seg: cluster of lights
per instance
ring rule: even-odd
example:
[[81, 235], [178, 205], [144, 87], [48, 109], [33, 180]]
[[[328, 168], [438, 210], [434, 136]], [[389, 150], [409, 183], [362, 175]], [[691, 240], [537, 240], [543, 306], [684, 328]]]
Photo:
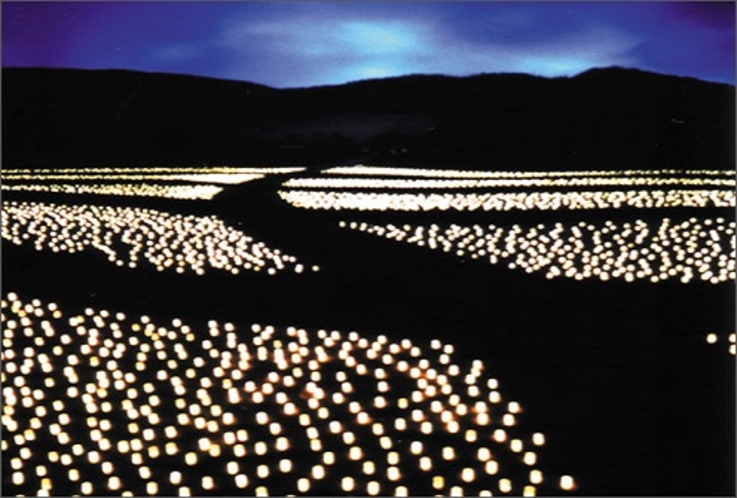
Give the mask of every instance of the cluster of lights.
[[313, 178], [294, 178], [285, 182], [283, 186], [289, 188], [323, 188], [354, 189], [461, 189], [526, 187], [541, 188], [547, 187], [640, 186], [656, 187], [661, 186], [702, 186], [735, 187], [735, 178], [706, 178], [646, 177], [642, 176], [616, 177], [611, 177], [535, 178], [511, 179], [504, 178], [496, 179], [400, 179], [368, 178], [331, 178], [327, 177]]
[[735, 281], [735, 222], [721, 218], [701, 220], [694, 218], [682, 221], [673, 221], [666, 217], [656, 226], [641, 220], [620, 223], [609, 221], [594, 224], [585, 222], [545, 224], [527, 227], [515, 224], [511, 227], [452, 224], [442, 229], [439, 225], [378, 225], [362, 222], [340, 222], [339, 226], [454, 254], [458, 257], [485, 260], [493, 264], [501, 263], [512, 269], [521, 269], [528, 273], [543, 272], [547, 278], [573, 278], [577, 280], [596, 278], [601, 280], [620, 279], [630, 282], [646, 279], [654, 283], [674, 279], [686, 283], [697, 279], [714, 284]]
[[[105, 253], [109, 261], [119, 266], [135, 267], [143, 260], [160, 271], [173, 269], [178, 273], [193, 271], [201, 275], [208, 269], [224, 270], [236, 274], [243, 270], [269, 273], [273, 275], [282, 270], [290, 269], [299, 274], [306, 268], [292, 256], [270, 247], [227, 225], [216, 217], [172, 214], [151, 209], [86, 205], [60, 205], [47, 203], [6, 201], [2, 206], [2, 238], [16, 245], [32, 244], [37, 251], [49, 250], [55, 252], [80, 252], [84, 250], [96, 250]], [[320, 269], [316, 266], [312, 266], [313, 272]]]
[[22, 184], [14, 185], [2, 184], [2, 191], [19, 191], [42, 192], [73, 194], [83, 194], [129, 196], [152, 197], [193, 200], [212, 200], [223, 188], [212, 185], [168, 185], [132, 183], [130, 184]]
[[491, 178], [532, 178], [616, 176], [719, 176], [734, 178], [736, 171], [722, 170], [677, 170], [673, 169], [653, 170], [622, 170], [616, 171], [612, 170], [600, 171], [595, 170], [585, 171], [526, 172], [520, 171], [478, 171], [443, 169], [401, 168], [358, 165], [329, 168], [322, 172], [332, 174], [370, 176], [402, 176], [440, 178], [472, 178], [476, 179]]
[[[728, 350], [731, 355], [735, 356], [737, 352], [736, 337], [735, 333], [732, 333], [727, 336], [726, 342], [728, 343]], [[706, 336], [706, 342], [711, 345], [716, 344], [720, 342], [719, 336], [715, 333], [708, 333]]]
[[298, 208], [325, 210], [399, 211], [426, 211], [441, 210], [474, 211], [548, 210], [613, 209], [624, 207], [641, 208], [704, 207], [735, 207], [735, 191], [731, 190], [676, 190], [580, 191], [563, 192], [559, 191], [480, 193], [388, 193], [291, 190], [277, 192], [281, 199]]
[[370, 339], [357, 333], [252, 325], [246, 330], [213, 320], [193, 328], [176, 318], [166, 325], [157, 325], [149, 316], [129, 317], [123, 313], [88, 308], [78, 313], [8, 293], [2, 301], [3, 358], [2, 452], [7, 494], [64, 495], [279, 495], [294, 494], [431, 495], [526, 495], [574, 490], [577, 486], [571, 475], [555, 475], [541, 469], [538, 452], [547, 443], [545, 435], [520, 428], [521, 404], [503, 398], [497, 379], [486, 377], [484, 362], [455, 363], [453, 347], [436, 339], [421, 347], [408, 339], [393, 341], [382, 335]]

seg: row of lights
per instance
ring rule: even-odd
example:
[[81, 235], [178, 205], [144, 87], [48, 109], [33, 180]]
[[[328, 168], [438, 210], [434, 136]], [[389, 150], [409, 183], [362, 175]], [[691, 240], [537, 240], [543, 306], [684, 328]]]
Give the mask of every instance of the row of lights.
[[304, 171], [305, 167], [240, 167], [215, 166], [211, 167], [148, 167], [112, 168], [108, 167], [98, 168], [62, 168], [40, 169], [3, 169], [2, 175], [36, 174], [41, 176], [51, 174], [92, 174], [96, 173], [145, 174], [177, 174], [181, 173], [192, 174], [257, 174], [261, 175], [298, 173]]
[[[726, 341], [728, 345], [728, 350], [731, 355], [735, 356], [737, 352], [736, 337], [735, 333], [731, 333], [727, 335]], [[708, 333], [706, 336], [706, 342], [711, 345], [719, 343], [720, 341], [718, 334], [714, 333]]]
[[416, 179], [352, 178], [319, 177], [313, 178], [293, 178], [283, 183], [284, 188], [388, 189], [459, 189], [527, 187], [540, 188], [551, 187], [642, 186], [655, 187], [660, 186], [735, 187], [735, 178], [694, 178], [629, 176], [627, 177], [613, 177], [553, 178], [493, 179]]
[[277, 192], [281, 199], [298, 208], [328, 210], [393, 211], [431, 211], [436, 210], [477, 211], [550, 210], [611, 209], [625, 207], [639, 208], [708, 207], [735, 207], [735, 190], [689, 190], [675, 189], [670, 190], [588, 191], [576, 191], [476, 193], [382, 193], [360, 192], [309, 191], [291, 190]]
[[443, 169], [400, 168], [360, 165], [336, 167], [324, 170], [323, 173], [333, 174], [379, 176], [403, 176], [441, 178], [532, 178], [618, 176], [719, 176], [734, 177], [736, 172], [728, 170], [680, 170], [672, 169], [650, 170], [608, 170], [533, 172], [513, 171], [478, 171]]
[[157, 173], [104, 173], [86, 174], [77, 172], [60, 174], [56, 173], [9, 174], [4, 172], [2, 176], [2, 181], [27, 181], [40, 182], [54, 180], [74, 181], [105, 180], [148, 181], [174, 181], [223, 184], [239, 184], [263, 178], [265, 175], [248, 173], [242, 174], [220, 173], [198, 173], [194, 174], [174, 173], [161, 174]]
[[212, 185], [169, 185], [134, 183], [130, 184], [21, 184], [16, 185], [2, 184], [2, 191], [20, 191], [77, 194], [112, 195], [121, 196], [154, 197], [193, 200], [210, 200], [222, 191], [222, 188]]
[[533, 496], [540, 492], [571, 491], [578, 486], [570, 475], [553, 477], [539, 466], [538, 451], [547, 443], [545, 434], [524, 432], [519, 423], [522, 406], [516, 401], [503, 401], [498, 380], [485, 376], [485, 364], [477, 359], [463, 366], [453, 360], [454, 346], [435, 339], [421, 346], [408, 339], [393, 341], [382, 335], [370, 339], [357, 333], [254, 325], [246, 329], [212, 320], [204, 327], [191, 327], [178, 318], [163, 326], [147, 316], [134, 318], [120, 312], [90, 309], [73, 313], [35, 299], [28, 302], [9, 292], [2, 301], [3, 367], [2, 445], [3, 470], [14, 487], [3, 491], [44, 496], [56, 494], [136, 495], [269, 494], [333, 494], [400, 495], [437, 494], [489, 496], [493, 493]]
[[714, 284], [735, 281], [735, 222], [722, 219], [690, 219], [678, 222], [666, 217], [657, 225], [641, 220], [620, 223], [609, 221], [594, 224], [585, 222], [545, 224], [525, 227], [515, 224], [511, 227], [452, 224], [443, 228], [438, 225], [378, 225], [367, 223], [341, 221], [338, 226], [454, 254], [458, 257], [485, 260], [493, 264], [501, 263], [512, 269], [519, 269], [529, 273], [544, 272], [547, 279], [572, 278], [578, 280], [594, 278], [601, 280], [620, 279], [630, 282], [637, 280], [649, 280], [654, 283], [674, 279], [687, 283], [696, 279]]
[[[223, 270], [236, 274], [242, 271], [262, 271], [270, 275], [289, 269], [299, 274], [307, 270], [295, 257], [272, 248], [229, 226], [217, 217], [174, 214], [151, 209], [87, 205], [62, 205], [47, 203], [7, 201], [3, 203], [1, 236], [4, 240], [17, 245], [32, 244], [36, 250], [73, 253], [91, 249], [103, 252], [112, 264], [134, 268], [142, 262], [152, 265], [159, 271], [172, 269], [179, 273], [191, 271], [201, 275], [210, 269]], [[319, 267], [313, 266], [311, 271], [318, 271]]]

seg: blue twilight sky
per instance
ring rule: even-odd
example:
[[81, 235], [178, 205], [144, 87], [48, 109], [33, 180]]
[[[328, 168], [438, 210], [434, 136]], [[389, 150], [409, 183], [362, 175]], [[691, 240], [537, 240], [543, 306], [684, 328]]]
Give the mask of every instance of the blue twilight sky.
[[417, 73], [461, 75], [500, 72], [521, 72], [547, 76], [573, 75], [592, 67], [617, 65], [735, 84], [735, 2], [727, 2], [442, 2], [334, 2], [2, 2], [2, 63], [4, 67], [33, 66], [81, 68], [119, 68], [201, 75], [249, 81], [281, 88], [341, 83], [354, 80]]

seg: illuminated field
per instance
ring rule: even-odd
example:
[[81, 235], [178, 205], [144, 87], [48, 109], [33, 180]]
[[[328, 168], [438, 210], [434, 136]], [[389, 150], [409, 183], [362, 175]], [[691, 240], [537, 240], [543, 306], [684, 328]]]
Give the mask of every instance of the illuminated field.
[[574, 478], [544, 470], [537, 452], [548, 443], [544, 434], [523, 428], [523, 406], [502, 396], [497, 380], [487, 374], [482, 360], [462, 365], [455, 363], [453, 346], [434, 339], [426, 344], [343, 332], [257, 325], [243, 326], [215, 321], [192, 327], [175, 318], [166, 324], [147, 317], [87, 308], [76, 312], [8, 293], [2, 301], [3, 363], [2, 451], [4, 468], [9, 470], [7, 494], [46, 495], [283, 495], [287, 494], [428, 495], [554, 494], [577, 488]]
[[683, 283], [699, 280], [715, 284], [733, 281], [735, 277], [735, 222], [721, 218], [701, 220], [694, 218], [678, 222], [665, 217], [658, 225], [639, 220], [633, 222], [561, 223], [527, 226], [465, 225], [453, 224], [443, 227], [436, 225], [381, 225], [353, 222], [339, 222], [341, 227], [454, 254], [458, 257], [485, 260], [492, 264], [504, 264], [510, 269], [519, 269], [529, 273], [544, 272], [546, 278], [572, 278], [578, 280], [595, 278], [600, 280], [621, 279], [625, 281], [648, 280], [652, 283], [676, 279]]
[[[18, 245], [32, 245], [38, 251], [66, 252], [71, 253], [94, 250], [104, 253], [112, 264], [133, 268], [144, 262], [160, 271], [171, 269], [178, 273], [193, 272], [201, 275], [210, 270], [223, 270], [236, 274], [243, 270], [269, 273], [273, 275], [286, 269], [300, 274], [305, 268], [295, 257], [271, 248], [240, 231], [229, 226], [215, 216], [188, 216], [141, 208], [86, 205], [65, 205], [45, 203], [7, 201], [2, 204], [2, 240]], [[312, 266], [313, 272], [319, 268]]]
[[156, 197], [193, 200], [199, 199], [210, 200], [222, 191], [221, 187], [210, 185], [197, 185], [189, 186], [173, 185], [139, 184], [132, 184], [34, 184], [2, 185], [2, 191], [43, 192], [73, 194], [88, 194], [146, 197]]
[[287, 203], [300, 208], [322, 210], [395, 211], [476, 211], [581, 210], [629, 208], [735, 207], [735, 175], [733, 171], [707, 170], [656, 170], [525, 172], [494, 172], [451, 170], [434, 170], [360, 166], [325, 169], [324, 176], [290, 179], [282, 184], [283, 189], [277, 193]]
[[577, 191], [477, 193], [389, 193], [292, 190], [278, 192], [281, 199], [298, 208], [325, 210], [398, 211], [408, 212], [442, 210], [469, 211], [563, 210], [631, 208], [712, 207], [735, 207], [735, 192], [731, 190], [674, 190]]

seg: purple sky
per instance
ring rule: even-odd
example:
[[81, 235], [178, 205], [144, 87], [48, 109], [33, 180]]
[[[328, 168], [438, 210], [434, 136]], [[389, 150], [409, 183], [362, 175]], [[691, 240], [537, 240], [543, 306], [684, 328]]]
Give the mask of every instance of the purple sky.
[[305, 2], [2, 2], [2, 61], [4, 67], [32, 66], [87, 68], [120, 68], [190, 74], [251, 81], [277, 87], [307, 86], [414, 73], [439, 73], [457, 75], [500, 72], [522, 72], [546, 76], [572, 75], [593, 67], [617, 65], [735, 84], [735, 2], [631, 2], [611, 3], [589, 2]]

